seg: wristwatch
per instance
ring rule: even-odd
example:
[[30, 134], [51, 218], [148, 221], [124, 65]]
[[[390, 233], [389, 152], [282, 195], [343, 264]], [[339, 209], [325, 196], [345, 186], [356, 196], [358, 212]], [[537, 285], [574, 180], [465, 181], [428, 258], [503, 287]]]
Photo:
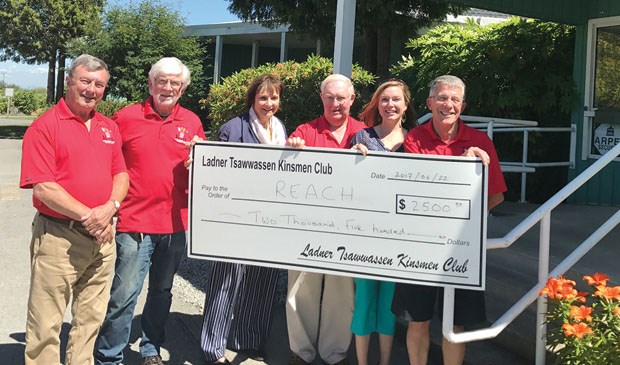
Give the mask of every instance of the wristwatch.
[[114, 199], [110, 201], [114, 202], [113, 203], [116, 210], [117, 211], [119, 210], [120, 206], [120, 202], [118, 200]]

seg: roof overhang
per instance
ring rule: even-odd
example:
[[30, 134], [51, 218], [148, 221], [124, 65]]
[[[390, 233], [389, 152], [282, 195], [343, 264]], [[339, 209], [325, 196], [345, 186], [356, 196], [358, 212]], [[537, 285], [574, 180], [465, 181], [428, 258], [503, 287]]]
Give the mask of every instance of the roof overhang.
[[459, 3], [471, 7], [485, 9], [498, 12], [560, 23], [577, 25], [587, 23], [589, 19], [615, 16], [620, 15], [620, 8], [611, 1], [587, 0], [448, 0], [452, 3]]
[[227, 44], [247, 45], [253, 42], [258, 42], [261, 46], [274, 47], [280, 47], [282, 33], [286, 33], [287, 44], [295, 47], [304, 48], [316, 48], [316, 40], [289, 33], [289, 25], [282, 25], [275, 28], [268, 28], [256, 23], [247, 23], [239, 21], [234, 22], [218, 23], [186, 26], [184, 32], [184, 36], [192, 36], [210, 38], [212, 39], [218, 36], [224, 36]]

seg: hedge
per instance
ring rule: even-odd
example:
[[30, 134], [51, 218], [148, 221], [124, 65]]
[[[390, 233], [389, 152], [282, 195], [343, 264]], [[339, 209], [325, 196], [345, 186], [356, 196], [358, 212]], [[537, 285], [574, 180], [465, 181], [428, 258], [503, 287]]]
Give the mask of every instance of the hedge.
[[[290, 134], [299, 124], [305, 123], [317, 117], [323, 113], [322, 103], [319, 96], [320, 84], [324, 78], [333, 73], [333, 65], [330, 59], [312, 55], [304, 62], [289, 61], [284, 63], [262, 65], [256, 68], [244, 69], [222, 79], [221, 83], [211, 85], [208, 97], [201, 101], [207, 109], [210, 122], [209, 129], [215, 137], [220, 126], [229, 120], [247, 111], [245, 107], [245, 99], [247, 90], [253, 79], [264, 74], [274, 74], [281, 79], [285, 86], [281, 100], [280, 109], [277, 115], [283, 122]], [[356, 99], [351, 110], [351, 115], [356, 116], [365, 103], [360, 91], [365, 89], [374, 83], [376, 77], [354, 64], [352, 74], [352, 81], [356, 89]]]

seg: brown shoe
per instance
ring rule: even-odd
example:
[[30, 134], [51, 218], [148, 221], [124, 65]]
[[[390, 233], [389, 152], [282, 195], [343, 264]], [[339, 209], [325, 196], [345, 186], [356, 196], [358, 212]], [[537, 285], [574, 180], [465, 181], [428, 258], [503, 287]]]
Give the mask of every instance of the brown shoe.
[[291, 365], [311, 365], [308, 363], [304, 361], [299, 355], [292, 353], [290, 357], [289, 356], [289, 360], [288, 364]]
[[142, 365], [164, 365], [161, 356], [157, 355], [155, 356], [148, 356], [144, 358], [143, 359]]

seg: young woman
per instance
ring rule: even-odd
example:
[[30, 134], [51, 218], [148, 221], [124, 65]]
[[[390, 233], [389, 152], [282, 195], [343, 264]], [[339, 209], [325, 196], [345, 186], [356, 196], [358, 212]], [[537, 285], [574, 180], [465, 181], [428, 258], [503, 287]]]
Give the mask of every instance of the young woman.
[[[360, 114], [360, 121], [364, 122], [368, 127], [357, 133], [353, 138], [351, 143], [353, 149], [359, 149], [364, 155], [369, 151], [381, 151], [404, 152], [402, 144], [409, 129], [417, 125], [411, 102], [410, 92], [407, 86], [402, 80], [391, 79], [380, 84], [369, 102]], [[380, 358], [379, 365], [389, 365], [395, 325], [395, 318], [391, 311], [391, 307], [395, 284], [391, 282], [354, 278], [356, 286], [354, 308], [351, 330], [355, 337], [357, 361], [359, 365], [368, 365], [368, 351], [371, 332], [377, 332], [379, 336]]]

